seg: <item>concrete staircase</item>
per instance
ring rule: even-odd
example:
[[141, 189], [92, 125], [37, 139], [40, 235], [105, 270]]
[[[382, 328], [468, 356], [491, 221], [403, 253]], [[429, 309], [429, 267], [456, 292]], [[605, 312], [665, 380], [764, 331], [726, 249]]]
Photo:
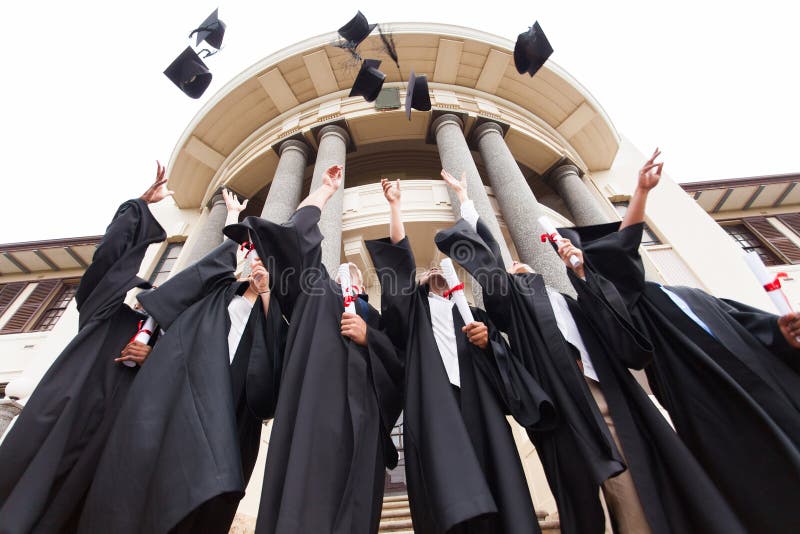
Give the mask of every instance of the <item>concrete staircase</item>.
[[[414, 534], [408, 499], [406, 494], [387, 496], [384, 498], [379, 530], [379, 533], [396, 534]], [[557, 513], [548, 516], [546, 512], [537, 512], [537, 518], [543, 534], [560, 534], [560, 528]]]

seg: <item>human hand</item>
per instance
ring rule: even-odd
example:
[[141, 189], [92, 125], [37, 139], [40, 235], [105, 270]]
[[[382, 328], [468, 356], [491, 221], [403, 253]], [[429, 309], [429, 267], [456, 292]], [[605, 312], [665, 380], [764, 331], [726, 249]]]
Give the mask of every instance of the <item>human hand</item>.
[[786, 340], [792, 347], [800, 349], [800, 314], [795, 312], [778, 317], [778, 324], [782, 334]]
[[463, 202], [468, 199], [467, 188], [467, 182], [466, 173], [462, 172], [460, 181], [457, 179], [444, 169], [442, 169], [440, 174], [449, 187], [455, 192], [460, 202]]
[[120, 356], [113, 361], [117, 362], [132, 361], [141, 366], [149, 355], [152, 349], [149, 345], [136, 341], [130, 341], [123, 349]]
[[[574, 271], [576, 275], [581, 278], [585, 278], [584, 264], [584, 260], [582, 251], [573, 245], [569, 239], [563, 238], [558, 242], [558, 247], [557, 251], [562, 260], [568, 268]], [[573, 266], [570, 259], [573, 256], [577, 256], [580, 261], [577, 267]]]
[[663, 162], [659, 163], [655, 163], [655, 159], [661, 154], [660, 150], [656, 148], [652, 156], [643, 166], [639, 171], [637, 188], [645, 192], [649, 192], [653, 188], [659, 184], [663, 167]]
[[341, 334], [349, 338], [358, 345], [363, 346], [367, 346], [367, 326], [364, 320], [356, 314], [346, 313], [342, 314], [341, 327]]
[[269, 285], [270, 277], [268, 272], [260, 258], [256, 258], [253, 262], [251, 272], [249, 278], [249, 282], [252, 289], [259, 294], [263, 294], [269, 291]]
[[343, 177], [343, 165], [333, 165], [324, 171], [322, 178], [323, 178], [323, 183], [322, 185], [331, 195], [337, 191], [341, 185]]
[[393, 182], [385, 178], [381, 178], [381, 184], [383, 191], [384, 196], [390, 205], [400, 202], [401, 198], [400, 184], [400, 180], [398, 179]]
[[157, 161], [157, 172], [155, 181], [140, 197], [140, 199], [148, 203], [156, 203], [173, 194], [175, 192], [166, 188], [167, 179], [165, 177], [166, 168]]
[[469, 342], [483, 350], [487, 348], [489, 339], [487, 326], [481, 322], [474, 321], [463, 327], [462, 332], [466, 333]]
[[249, 200], [245, 198], [244, 202], [240, 203], [235, 193], [224, 188], [223, 187], [222, 194], [223, 198], [225, 202], [228, 213], [229, 212], [239, 213], [245, 209], [247, 205]]

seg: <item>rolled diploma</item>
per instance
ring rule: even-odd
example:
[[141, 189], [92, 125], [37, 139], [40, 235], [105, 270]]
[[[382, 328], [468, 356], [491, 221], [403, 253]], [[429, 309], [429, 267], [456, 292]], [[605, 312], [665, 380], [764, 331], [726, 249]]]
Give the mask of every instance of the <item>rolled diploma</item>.
[[[148, 344], [151, 338], [151, 334], [148, 332], [153, 332], [156, 326], [156, 320], [150, 315], [145, 321], [141, 330], [135, 335], [133, 340], [144, 344]], [[124, 366], [130, 367], [134, 367], [137, 365], [135, 362], [128, 360], [122, 362]]]
[[[349, 265], [343, 264], [338, 267], [338, 276], [344, 300], [351, 296], [351, 279], [349, 269]], [[344, 307], [344, 311], [347, 313], [355, 314], [356, 310], [354, 302], [350, 301]]]
[[[475, 321], [470, 309], [463, 290], [458, 290], [451, 293], [456, 306], [466, 326]], [[440, 263], [441, 269], [449, 287], [452, 288], [458, 286], [460, 282], [456, 273], [452, 260], [449, 258], [443, 258]]]
[[[776, 276], [768, 271], [757, 253], [752, 251], [745, 254], [745, 261], [758, 280], [762, 287], [775, 281]], [[786, 296], [781, 289], [776, 289], [771, 291], [767, 291], [767, 294], [781, 315], [785, 315], [793, 312], [792, 308]]]
[[[538, 219], [539, 224], [542, 226], [545, 232], [549, 236], [554, 236], [555, 241], [561, 241], [563, 238], [558, 232], [552, 220], [547, 216], [540, 216]], [[573, 267], [576, 268], [581, 265], [581, 261], [577, 255], [573, 255], [568, 258]]]

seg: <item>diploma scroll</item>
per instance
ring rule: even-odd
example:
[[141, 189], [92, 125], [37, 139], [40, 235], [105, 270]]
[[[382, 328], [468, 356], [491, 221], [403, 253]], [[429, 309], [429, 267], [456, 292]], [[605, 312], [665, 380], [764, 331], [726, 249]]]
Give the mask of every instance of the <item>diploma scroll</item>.
[[443, 275], [450, 289], [450, 293], [460, 314], [466, 326], [475, 321], [470, 309], [463, 290], [463, 285], [459, 280], [452, 261], [450, 258], [443, 258], [440, 263]]
[[[154, 318], [150, 316], [144, 322], [140, 322], [139, 327], [137, 332], [131, 340], [145, 344], [148, 344], [156, 327], [156, 322]], [[128, 367], [134, 367], [137, 365], [135, 361], [126, 360], [121, 363]]]
[[[545, 232], [542, 237], [543, 242], [547, 240], [551, 241], [553, 243], [558, 244], [563, 238], [558, 232], [552, 220], [547, 216], [540, 216], [538, 219], [538, 223], [542, 226]], [[576, 255], [570, 255], [569, 260], [574, 269], [581, 265], [581, 259]]]
[[787, 297], [781, 288], [780, 278], [786, 277], [786, 273], [780, 273], [774, 274], [769, 272], [756, 252], [751, 251], [745, 254], [745, 261], [758, 280], [781, 315], [785, 315], [793, 312], [791, 304]]
[[353, 296], [349, 264], [345, 263], [340, 265], [338, 269], [338, 276], [344, 301], [344, 311], [347, 313], [356, 314], [355, 301], [356, 296]]

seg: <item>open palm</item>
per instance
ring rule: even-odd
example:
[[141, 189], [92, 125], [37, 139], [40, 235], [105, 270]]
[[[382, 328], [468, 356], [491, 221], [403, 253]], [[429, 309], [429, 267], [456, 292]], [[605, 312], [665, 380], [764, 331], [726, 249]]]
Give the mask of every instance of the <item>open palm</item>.
[[141, 195], [141, 199], [148, 203], [156, 203], [173, 194], [175, 192], [166, 188], [167, 180], [165, 177], [166, 168], [157, 161], [157, 174], [154, 183]]

